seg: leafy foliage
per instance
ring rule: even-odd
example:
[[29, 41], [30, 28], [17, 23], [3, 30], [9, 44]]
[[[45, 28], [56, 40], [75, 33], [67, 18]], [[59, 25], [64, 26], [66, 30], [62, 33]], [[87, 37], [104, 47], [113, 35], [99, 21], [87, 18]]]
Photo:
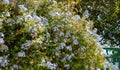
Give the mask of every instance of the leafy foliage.
[[93, 0], [81, 0], [78, 4], [77, 3], [75, 7], [78, 8], [74, 10], [80, 15], [84, 15], [83, 14], [86, 9], [89, 13], [89, 18], [86, 19], [91, 20], [94, 22], [94, 28], [97, 28], [97, 34], [102, 35], [103, 39], [101, 40], [102, 44], [106, 44], [106, 43], [113, 47], [118, 46], [120, 45], [120, 39], [119, 37], [120, 33], [119, 29], [120, 31], [120, 16], [119, 18], [120, 12], [120, 1], [118, 0], [108, 0], [110, 1], [106, 0], [101, 0], [97, 1]]

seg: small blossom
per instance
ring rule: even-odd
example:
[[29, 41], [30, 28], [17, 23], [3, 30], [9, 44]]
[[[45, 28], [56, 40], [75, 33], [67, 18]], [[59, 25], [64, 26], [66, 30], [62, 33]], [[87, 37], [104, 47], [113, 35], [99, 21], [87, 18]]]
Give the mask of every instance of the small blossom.
[[70, 45], [66, 47], [69, 51], [72, 51], [72, 46]]
[[3, 44], [4, 42], [3, 38], [0, 38], [0, 44]]
[[18, 5], [19, 8], [24, 11], [27, 11], [27, 8], [23, 5]]
[[73, 55], [74, 57], [74, 54], [70, 54], [72, 55], [68, 55], [64, 57], [61, 61], [63, 62], [68, 60], [69, 62], [71, 59]]
[[75, 45], [78, 45], [79, 43], [77, 39], [74, 39], [73, 42]]
[[3, 52], [3, 48], [0, 48], [0, 53]]
[[6, 16], [9, 17], [10, 17], [10, 12], [6, 12]]
[[43, 23], [39, 23], [38, 26], [43, 29], [45, 29], [45, 27]]
[[46, 62], [45, 59], [42, 59], [41, 62], [42, 66], [46, 66]]
[[9, 61], [10, 60], [3, 60], [0, 65], [3, 67], [7, 66]]
[[48, 63], [46, 64], [48, 68], [52, 69], [56, 69], [57, 66], [58, 65], [50, 62], [46, 62]]
[[69, 64], [65, 64], [64, 66], [67, 70], [68, 68], [69, 70], [70, 66]]
[[83, 13], [86, 18], [90, 17], [89, 16], [89, 14], [88, 10], [84, 10], [86, 11]]
[[97, 20], [101, 21], [101, 15], [100, 13], [97, 17], [98, 19]]
[[44, 58], [43, 60], [42, 58], [41, 63], [45, 63], [46, 62]]
[[103, 37], [99, 35], [97, 35], [95, 41], [99, 42], [100, 41], [104, 38]]
[[104, 69], [105, 69], [109, 67], [110, 65], [110, 63], [109, 62], [105, 62], [103, 63]]
[[54, 27], [53, 30], [54, 32], [59, 31], [58, 27]]
[[50, 14], [48, 15], [55, 16], [59, 16], [61, 15], [57, 12], [52, 11], [48, 13]]
[[29, 40], [25, 40], [27, 41], [23, 44], [22, 44], [21, 48], [25, 50], [27, 50], [31, 44], [31, 41]]
[[3, 60], [3, 57], [0, 57], [0, 64]]
[[80, 18], [80, 16], [78, 15], [76, 15], [71, 18], [75, 21], [78, 21]]
[[57, 47], [56, 48], [57, 50], [62, 49], [67, 45], [64, 43], [59, 43], [61, 44]]
[[67, 45], [64, 43], [60, 43], [60, 44], [59, 48], [62, 49]]
[[71, 31], [67, 31], [65, 36], [66, 38], [71, 37], [70, 32]]
[[97, 28], [94, 28], [93, 31], [94, 34], [98, 33], [97, 32]]
[[[48, 33], [47, 33], [44, 40], [46, 42], [48, 42], [50, 38], [50, 34]], [[54, 41], [55, 42], [56, 42], [55, 38]]]
[[111, 70], [119, 70], [118, 66], [116, 65], [112, 65], [111, 68]]
[[58, 56], [60, 55], [60, 52], [55, 52], [55, 55]]
[[57, 4], [57, 1], [53, 0], [51, 1], [55, 4]]
[[63, 18], [62, 21], [67, 23], [69, 20], [68, 18]]
[[18, 57], [25, 57], [25, 52], [24, 51], [20, 51], [19, 53], [18, 51]]
[[27, 15], [27, 17], [26, 15], [24, 19], [26, 20], [24, 21], [33, 20], [33, 17], [30, 15]]
[[91, 21], [90, 19], [89, 22], [92, 26], [93, 22], [92, 19]]
[[72, 15], [70, 11], [68, 11], [67, 13], [66, 11], [66, 16], [71, 16]]
[[61, 30], [60, 35], [60, 36], [64, 36], [64, 34]]
[[1, 31], [0, 33], [0, 38], [3, 38], [4, 36], [4, 35]]
[[42, 18], [42, 22], [44, 23], [48, 23], [48, 19], [46, 18]]
[[40, 17], [36, 16], [34, 16], [34, 21], [36, 22], [38, 22], [42, 19]]

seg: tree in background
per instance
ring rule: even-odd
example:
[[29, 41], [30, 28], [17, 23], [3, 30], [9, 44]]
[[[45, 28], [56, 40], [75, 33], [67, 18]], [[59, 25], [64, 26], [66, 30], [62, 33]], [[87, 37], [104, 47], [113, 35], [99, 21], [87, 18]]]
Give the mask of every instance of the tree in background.
[[[109, 58], [107, 58], [109, 61], [114, 63], [115, 64], [116, 62], [119, 63], [119, 69], [120, 67], [119, 59], [120, 51], [118, 49], [120, 46], [120, 37], [119, 39], [120, 33], [120, 1], [118, 0], [97, 0], [99, 1], [91, 0], [78, 0], [80, 1], [76, 4], [75, 9], [74, 11], [78, 13], [76, 14], [82, 15], [80, 16], [84, 15], [87, 19], [89, 21], [93, 21], [94, 23], [94, 27], [92, 27], [96, 29], [97, 27], [97, 34], [98, 34], [102, 37], [98, 39], [100, 40], [99, 41], [103, 44], [106, 46], [104, 47], [118, 47], [116, 48], [109, 48], [105, 49], [113, 52], [111, 52], [112, 54], [108, 56], [107, 57]], [[108, 53], [110, 54], [110, 52]]]
[[[52, 0], [54, 1], [44, 0], [23, 0], [17, 1], [16, 5], [14, 6], [13, 7], [13, 3], [9, 2], [9, 0], [2, 0], [4, 1], [0, 3], [3, 4], [0, 12], [0, 68], [3, 69], [7, 70], [12, 69], [20, 69], [24, 70], [28, 69], [32, 70], [33, 69], [38, 70], [43, 69], [41, 70], [52, 69], [58, 69], [56, 70], [65, 69], [73, 69], [71, 70], [78, 69], [94, 69], [101, 68], [102, 67], [103, 57], [101, 54], [101, 49], [99, 44], [98, 46], [98, 41], [97, 43], [95, 37], [95, 33], [91, 31], [92, 27], [92, 24], [91, 24], [83, 18], [81, 18], [77, 15], [75, 15], [72, 8], [74, 8], [74, 3], [76, 2], [71, 1], [69, 2], [65, 1], [63, 2], [59, 1], [59, 2]], [[90, 34], [93, 33], [93, 35]]]
[[88, 14], [87, 20], [90, 20], [94, 22], [94, 28], [97, 28], [97, 34], [101, 35], [103, 37], [100, 41], [103, 43], [101, 44], [109, 44], [111, 47], [120, 46], [120, 37], [119, 39], [120, 33], [120, 1], [118, 0], [101, 0], [97, 1], [93, 0], [80, 0], [78, 4], [77, 3], [75, 7], [78, 8], [74, 10], [78, 13], [77, 14], [81, 15], [81, 16], [86, 14], [87, 16]]

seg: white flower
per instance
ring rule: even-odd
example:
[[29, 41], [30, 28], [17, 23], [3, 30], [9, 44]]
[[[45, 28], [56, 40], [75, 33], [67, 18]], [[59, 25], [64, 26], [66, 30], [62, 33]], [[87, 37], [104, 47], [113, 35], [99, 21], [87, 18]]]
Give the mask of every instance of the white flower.
[[19, 53], [18, 51], [18, 57], [25, 57], [25, 52], [24, 51], [20, 51]]
[[69, 62], [71, 59], [73, 55], [74, 57], [74, 54], [70, 54], [72, 55], [68, 55], [64, 57], [61, 61], [63, 62], [68, 60]]
[[49, 14], [49, 15], [54, 16], [60, 16], [60, 14], [59, 13], [54, 11], [50, 11]]
[[60, 36], [64, 36], [64, 34], [61, 30], [60, 35]]
[[97, 28], [94, 28], [93, 31], [94, 34], [98, 33], [97, 32]]
[[3, 52], [3, 48], [0, 48], [0, 52]]
[[48, 68], [52, 69], [56, 69], [57, 66], [58, 65], [50, 62], [46, 62], [48, 63], [46, 64]]
[[36, 22], [38, 22], [42, 19], [40, 17], [36, 16], [34, 16], [34, 21]]
[[64, 67], [68, 69], [70, 68], [70, 65], [69, 64], [65, 64]]
[[71, 37], [70, 32], [71, 31], [67, 31], [65, 36], [66, 38]]
[[73, 43], [76, 45], [80, 44], [79, 43], [77, 39], [76, 39], [72, 41], [74, 42]]
[[58, 56], [59, 56], [60, 52], [55, 52], [55, 55]]
[[25, 11], [29, 10], [23, 5], [18, 5], [18, 6], [21, 10]]
[[25, 40], [27, 41], [23, 44], [22, 44], [21, 48], [25, 50], [27, 50], [31, 44], [31, 41], [29, 40]]
[[109, 67], [110, 65], [110, 63], [109, 62], [105, 62], [103, 63], [104, 69], [105, 69]]
[[64, 18], [61, 20], [67, 23], [69, 20], [68, 18]]
[[97, 20], [101, 21], [101, 15], [100, 13], [97, 17], [98, 19]]
[[75, 21], [78, 21], [80, 18], [80, 16], [78, 15], [76, 15], [71, 18]]
[[90, 30], [88, 26], [86, 26], [86, 30], [88, 34], [94, 35], [94, 33]]
[[24, 21], [33, 20], [33, 17], [30, 15], [27, 15], [27, 17], [26, 15], [24, 19], [26, 20]]
[[66, 47], [69, 51], [72, 51], [72, 46], [70, 45]]
[[4, 67], [8, 65], [9, 60], [3, 60], [0, 64], [3, 68]]
[[0, 33], [0, 38], [3, 38], [4, 36], [4, 35], [1, 31]]
[[4, 42], [3, 38], [0, 38], [0, 44], [3, 44]]
[[10, 17], [10, 12], [6, 12], [6, 16], [9, 17]]
[[3, 57], [0, 57], [0, 64], [3, 60]]
[[56, 48], [57, 50], [62, 49], [67, 45], [64, 43], [59, 43], [61, 44], [57, 47]]
[[57, 4], [57, 1], [53, 0], [51, 1], [55, 4]]
[[60, 43], [60, 46], [58, 46], [62, 49], [67, 45], [64, 43]]
[[43, 60], [42, 58], [41, 63], [45, 63], [46, 62], [44, 58]]
[[95, 41], [99, 42], [100, 41], [104, 38], [103, 37], [99, 35], [97, 35]]
[[111, 68], [111, 70], [119, 70], [118, 66], [116, 65], [112, 65]]
[[93, 22], [93, 21], [89, 20], [89, 22], [92, 26]]
[[38, 26], [43, 29], [45, 29], [45, 27], [43, 23], [39, 23]]
[[8, 0], [3, 0], [3, 3], [6, 4], [10, 4], [10, 1]]
[[86, 11], [83, 13], [86, 18], [90, 17], [89, 16], [89, 14], [88, 10], [84, 10]]
[[47, 65], [46, 64], [46, 62], [44, 58], [41, 60], [42, 67], [43, 66]]
[[[44, 40], [46, 42], [48, 42], [50, 38], [50, 34], [48, 33], [47, 33]], [[54, 42], [56, 42], [56, 39], [54, 39]]]
[[72, 15], [70, 11], [68, 11], [67, 13], [66, 11], [66, 16], [71, 16]]
[[58, 27], [54, 27], [53, 30], [54, 32], [59, 31]]
[[48, 23], [48, 19], [46, 18], [42, 18], [42, 22], [44, 23]]

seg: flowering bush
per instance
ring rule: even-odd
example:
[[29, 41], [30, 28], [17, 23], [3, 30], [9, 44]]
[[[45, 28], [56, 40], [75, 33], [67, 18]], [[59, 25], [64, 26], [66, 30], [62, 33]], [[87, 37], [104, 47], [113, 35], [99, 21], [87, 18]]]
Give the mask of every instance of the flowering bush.
[[[92, 25], [87, 21], [79, 16], [74, 14], [74, 12], [72, 12], [72, 8], [74, 4], [74, 2], [70, 2], [72, 3], [70, 4], [66, 2], [58, 2], [54, 0], [50, 1], [51, 0], [32, 0], [22, 1], [18, 2], [17, 9], [16, 11], [10, 11], [17, 8], [15, 8], [11, 5], [14, 3], [9, 2], [9, 0], [3, 0], [3, 8], [1, 9], [0, 26], [0, 68], [3, 69], [7, 70], [9, 69], [14, 70], [19, 69], [23, 70], [30, 69], [30, 70], [34, 69], [38, 70], [43, 69], [41, 70], [48, 69], [58, 69], [56, 70], [65, 69], [96, 69], [102, 66], [101, 64], [103, 60], [103, 58], [100, 53], [101, 52], [99, 47], [95, 39], [95, 35], [91, 34], [90, 30]], [[18, 12], [17, 13], [17, 14], [14, 13]]]

